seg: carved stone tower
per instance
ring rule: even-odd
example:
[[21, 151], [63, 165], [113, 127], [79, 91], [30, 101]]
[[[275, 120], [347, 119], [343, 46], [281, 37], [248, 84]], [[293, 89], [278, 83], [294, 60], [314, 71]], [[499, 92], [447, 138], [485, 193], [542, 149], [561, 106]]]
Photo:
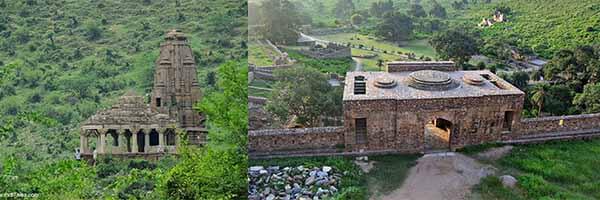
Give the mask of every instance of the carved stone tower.
[[196, 65], [193, 53], [184, 34], [178, 30], [172, 30], [165, 36], [165, 42], [161, 44], [159, 56], [155, 63], [154, 83], [151, 101], [151, 109], [168, 115], [177, 120], [179, 127], [184, 129], [188, 132], [197, 132], [202, 125], [203, 116], [193, 109], [193, 105], [199, 101], [201, 97], [201, 91], [197, 80]]

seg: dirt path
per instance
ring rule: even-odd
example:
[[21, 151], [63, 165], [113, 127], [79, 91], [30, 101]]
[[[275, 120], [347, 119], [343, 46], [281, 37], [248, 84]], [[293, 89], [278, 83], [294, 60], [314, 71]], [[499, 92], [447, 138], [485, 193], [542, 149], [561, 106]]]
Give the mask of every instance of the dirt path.
[[441, 153], [439, 154], [428, 154], [422, 157], [417, 160], [418, 164], [411, 169], [407, 178], [403, 184], [402, 187], [385, 196], [373, 197], [370, 199], [395, 200], [427, 200], [431, 199], [458, 200], [465, 199], [470, 193], [470, 188], [479, 182], [481, 178], [491, 174], [496, 170], [492, 166], [480, 164], [473, 159], [458, 153]]
[[355, 64], [355, 68], [354, 71], [363, 71], [362, 68], [362, 62], [360, 58], [358, 58], [352, 57], [352, 61], [353, 60]]

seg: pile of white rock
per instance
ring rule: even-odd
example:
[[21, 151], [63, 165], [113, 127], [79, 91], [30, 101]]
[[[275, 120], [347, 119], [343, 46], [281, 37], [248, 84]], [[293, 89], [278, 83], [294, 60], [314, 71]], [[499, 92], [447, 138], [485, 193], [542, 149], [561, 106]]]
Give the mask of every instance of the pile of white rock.
[[342, 178], [342, 173], [332, 167], [327, 166], [311, 168], [306, 168], [302, 166], [280, 168], [280, 166], [271, 166], [266, 168], [262, 166], [251, 166], [248, 171], [249, 181], [248, 200], [274, 200], [278, 199], [285, 200], [317, 200], [333, 196], [338, 190], [339, 185]]

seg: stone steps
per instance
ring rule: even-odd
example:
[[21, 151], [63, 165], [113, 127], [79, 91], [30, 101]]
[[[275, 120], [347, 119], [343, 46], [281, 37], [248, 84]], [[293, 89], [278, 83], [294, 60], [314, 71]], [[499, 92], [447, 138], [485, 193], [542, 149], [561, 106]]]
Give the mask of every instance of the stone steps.
[[586, 129], [588, 130], [568, 131], [552, 133], [538, 134], [523, 136], [513, 140], [508, 140], [501, 143], [507, 144], [519, 144], [530, 143], [543, 142], [551, 140], [561, 140], [580, 139], [596, 137], [600, 137], [600, 129]]

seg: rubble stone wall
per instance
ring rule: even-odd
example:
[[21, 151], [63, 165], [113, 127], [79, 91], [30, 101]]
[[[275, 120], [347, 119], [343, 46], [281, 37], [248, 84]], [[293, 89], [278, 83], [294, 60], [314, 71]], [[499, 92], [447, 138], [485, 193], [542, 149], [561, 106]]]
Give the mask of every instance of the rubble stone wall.
[[549, 133], [553, 133], [569, 131], [574, 131], [590, 129], [595, 129], [600, 128], [600, 112], [595, 114], [584, 114], [580, 115], [560, 116], [548, 117], [525, 119], [522, 120], [520, 126], [517, 136], [522, 136], [527, 135]]
[[249, 153], [262, 153], [301, 150], [326, 149], [338, 148], [344, 143], [343, 138], [343, 127], [318, 127], [316, 128], [290, 129], [273, 129], [265, 130], [249, 131], [248, 136]]
[[456, 70], [456, 65], [452, 62], [390, 62], [388, 63], [387, 64], [387, 71], [391, 73], [394, 72], [417, 71], [422, 70], [429, 70], [448, 71], [452, 71]]
[[[522, 96], [518, 95], [501, 96], [469, 98], [433, 99], [409, 100], [382, 100], [360, 101], [348, 101], [344, 102], [345, 143], [346, 151], [382, 151], [419, 152], [424, 151], [424, 129], [427, 122], [437, 119], [444, 119], [453, 123], [450, 137], [451, 149], [457, 149], [465, 146], [498, 141], [510, 135], [518, 125], [523, 104]], [[354, 127], [356, 118], [367, 118], [367, 143], [357, 145]], [[505, 114], [510, 114], [512, 119], [511, 132], [504, 126]]]

